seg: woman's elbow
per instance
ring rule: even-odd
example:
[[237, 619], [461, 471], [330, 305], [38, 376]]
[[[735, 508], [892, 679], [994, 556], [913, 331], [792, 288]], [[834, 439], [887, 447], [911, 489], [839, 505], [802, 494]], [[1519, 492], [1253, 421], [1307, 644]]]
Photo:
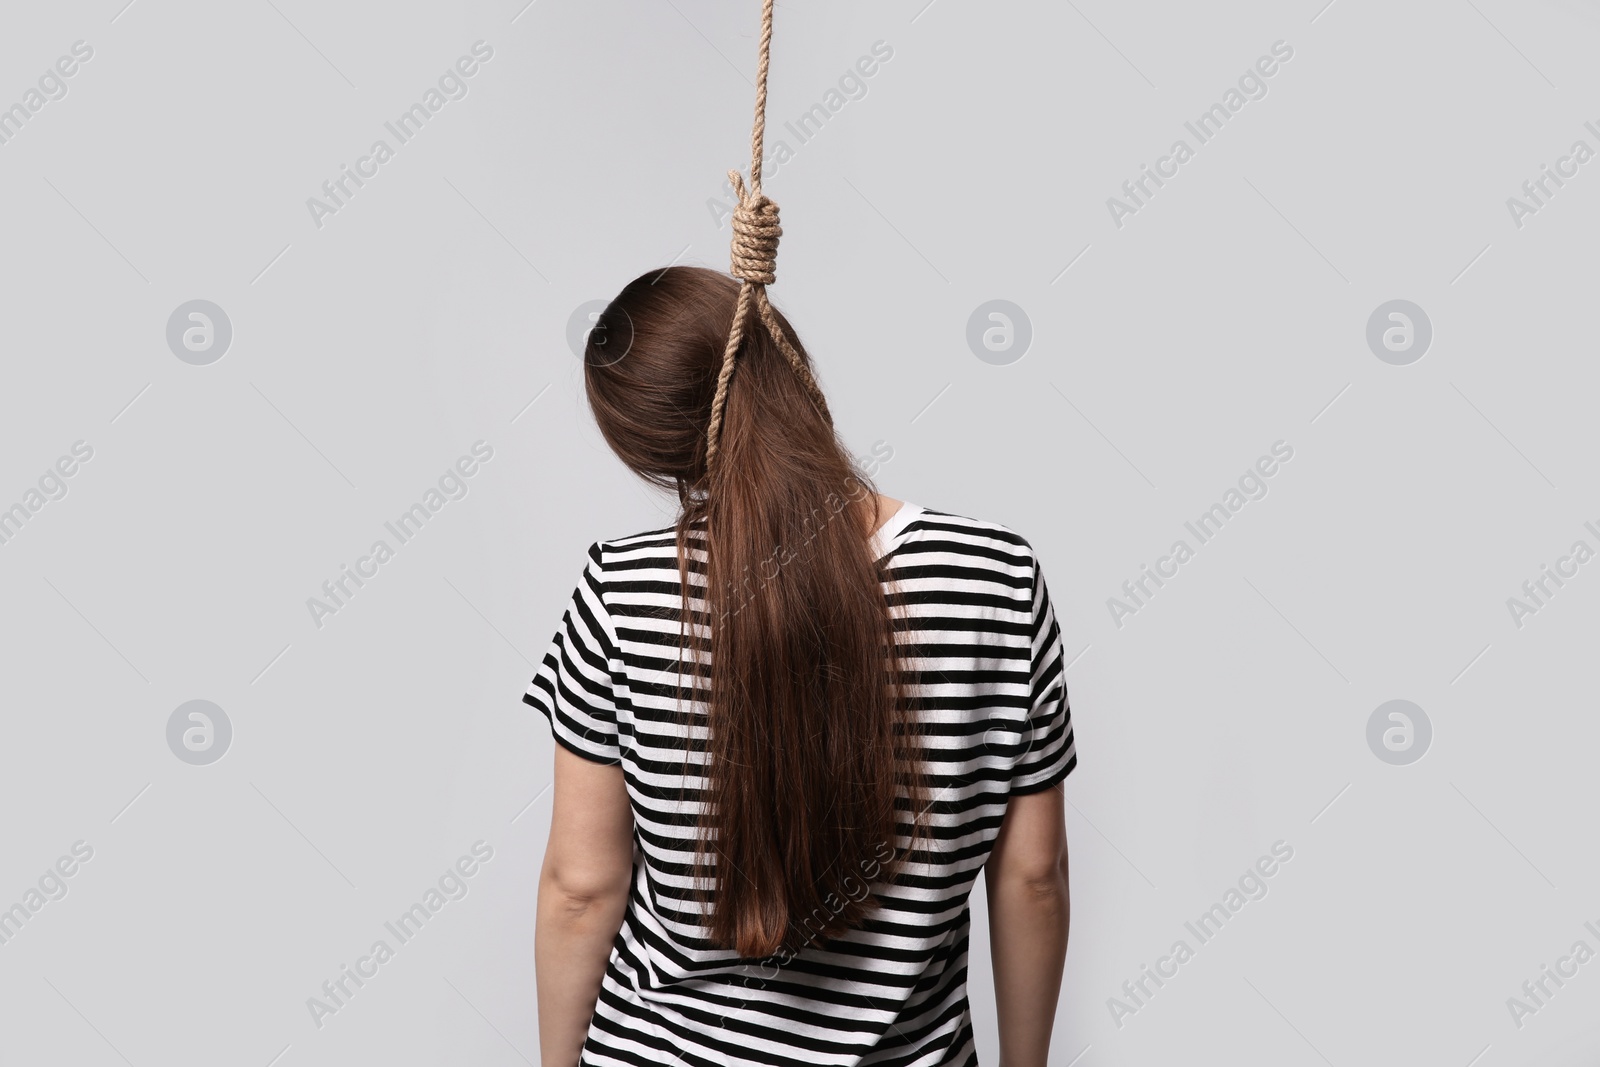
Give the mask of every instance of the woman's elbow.
[[575, 919], [592, 914], [617, 912], [627, 901], [633, 868], [611, 868], [586, 864], [546, 863], [540, 883], [540, 901], [564, 916]]
[[1005, 887], [1014, 896], [1044, 908], [1066, 910], [1069, 903], [1069, 885], [1064, 872], [1056, 870], [1029, 877], [1019, 877]]

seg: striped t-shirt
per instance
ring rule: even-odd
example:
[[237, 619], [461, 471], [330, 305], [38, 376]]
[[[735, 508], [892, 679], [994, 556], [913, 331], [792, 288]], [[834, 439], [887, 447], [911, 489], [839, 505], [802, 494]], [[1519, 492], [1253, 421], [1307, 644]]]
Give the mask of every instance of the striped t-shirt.
[[[635, 871], [623, 925], [613, 945], [580, 1063], [588, 1065], [893, 1064], [914, 1067], [976, 1064], [967, 993], [970, 892], [998, 834], [1009, 796], [1041, 790], [1059, 782], [1076, 766], [1060, 632], [1035, 552], [1022, 537], [1003, 526], [907, 503], [874, 536], [874, 548], [896, 588], [889, 600], [913, 685], [929, 772], [928, 836], [891, 881], [863, 872], [881, 902], [864, 927], [782, 958], [752, 961], [709, 945], [689, 874], [695, 853], [695, 822], [703, 779], [704, 703], [675, 700], [681, 608], [674, 530], [666, 528], [593, 545], [566, 614], [523, 700], [547, 716], [556, 741], [586, 759], [622, 766], [635, 823]], [[704, 575], [689, 572], [697, 598]]]

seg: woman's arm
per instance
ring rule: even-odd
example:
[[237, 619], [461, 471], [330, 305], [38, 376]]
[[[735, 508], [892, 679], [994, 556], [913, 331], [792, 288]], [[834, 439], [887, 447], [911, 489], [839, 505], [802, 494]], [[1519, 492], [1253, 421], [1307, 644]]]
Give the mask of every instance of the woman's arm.
[[1012, 797], [985, 872], [994, 981], [998, 1018], [1001, 1067], [1045, 1067], [1066, 952], [1070, 911], [1063, 787], [1059, 784], [1043, 790]]
[[537, 898], [535, 957], [541, 1060], [546, 1067], [574, 1067], [587, 1034], [610, 951], [625, 914], [633, 867], [633, 821], [621, 767], [587, 760], [557, 745], [552, 819]]

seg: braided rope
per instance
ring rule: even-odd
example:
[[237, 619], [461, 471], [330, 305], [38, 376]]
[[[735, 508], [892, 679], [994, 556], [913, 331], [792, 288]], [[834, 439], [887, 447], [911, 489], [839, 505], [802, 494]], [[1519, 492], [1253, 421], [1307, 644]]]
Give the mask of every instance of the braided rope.
[[766, 286], [775, 282], [777, 247], [782, 233], [778, 205], [762, 193], [761, 183], [767, 87], [774, 0], [764, 0], [758, 62], [749, 191], [737, 169], [727, 172], [738, 201], [733, 214], [730, 273], [742, 283], [717, 382], [707, 433], [706, 463], [708, 472], [717, 452], [730, 382], [752, 302], [759, 319], [795, 371], [816, 409], [831, 422], [824, 395], [801, 354], [788, 341], [766, 294]]

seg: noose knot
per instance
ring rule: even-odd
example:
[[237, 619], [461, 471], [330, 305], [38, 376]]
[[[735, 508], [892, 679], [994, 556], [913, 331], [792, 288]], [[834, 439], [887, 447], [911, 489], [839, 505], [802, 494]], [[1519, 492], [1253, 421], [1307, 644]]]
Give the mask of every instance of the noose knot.
[[766, 297], [765, 286], [775, 282], [776, 256], [781, 230], [778, 205], [762, 194], [760, 186], [764, 135], [767, 80], [774, 0], [763, 0], [751, 158], [751, 181], [748, 193], [738, 170], [728, 170], [729, 180], [738, 197], [733, 214], [730, 273], [742, 283], [712, 402], [706, 433], [705, 465], [708, 474], [716, 457], [731, 377], [746, 328], [746, 317], [753, 308], [758, 319], [794, 370], [818, 414], [831, 425], [832, 421], [825, 399], [805, 359], [785, 335], [777, 314]]
[[737, 202], [732, 218], [731, 266], [730, 273], [743, 281], [766, 285], [775, 283], [776, 258], [781, 230], [778, 205], [765, 195], [755, 191], [747, 192], [741, 175], [735, 170], [729, 170], [729, 178], [737, 194]]

